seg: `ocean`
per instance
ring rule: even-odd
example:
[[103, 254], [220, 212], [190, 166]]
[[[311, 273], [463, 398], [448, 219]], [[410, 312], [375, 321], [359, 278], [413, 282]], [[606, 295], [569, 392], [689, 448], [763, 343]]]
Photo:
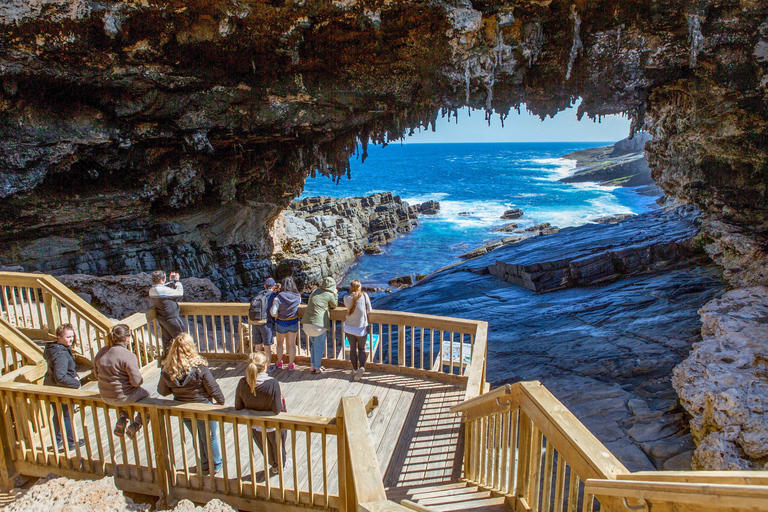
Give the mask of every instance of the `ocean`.
[[[544, 143], [484, 143], [392, 144], [385, 147], [368, 145], [368, 159], [363, 164], [358, 156], [352, 157], [350, 175], [336, 182], [322, 176], [307, 179], [301, 198], [316, 196], [351, 197], [389, 191], [411, 204], [432, 200], [440, 201], [440, 213], [434, 216], [422, 215], [415, 230], [382, 247], [383, 253], [376, 255], [363, 255], [351, 266], [342, 284], [357, 278], [367, 286], [384, 287], [391, 278], [407, 274], [428, 274], [444, 266], [460, 261], [459, 256], [479, 246], [511, 234], [493, 232], [494, 228], [513, 222], [523, 228], [546, 222], [561, 228], [580, 225], [602, 216], [626, 213], [640, 214], [655, 208], [655, 197], [644, 195], [632, 188], [602, 187], [592, 183], [578, 184], [560, 183], [559, 179], [571, 174], [576, 161], [560, 158], [565, 154], [582, 149], [610, 145], [614, 142], [576, 143], [572, 142]], [[504, 210], [520, 207], [525, 214], [517, 220], [500, 220]]]

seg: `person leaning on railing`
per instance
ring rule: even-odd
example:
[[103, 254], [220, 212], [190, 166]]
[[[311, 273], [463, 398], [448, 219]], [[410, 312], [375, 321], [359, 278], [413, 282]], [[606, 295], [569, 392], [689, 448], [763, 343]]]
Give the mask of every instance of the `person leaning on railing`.
[[296, 354], [296, 343], [298, 335], [299, 325], [298, 307], [301, 301], [301, 296], [295, 283], [292, 277], [283, 278], [281, 285], [281, 290], [274, 299], [270, 313], [275, 319], [277, 337], [276, 346], [277, 361], [274, 369], [282, 369], [283, 365], [283, 342], [286, 341], [289, 357], [288, 371], [294, 370], [295, 366], [294, 362]]
[[331, 327], [330, 310], [336, 308], [338, 304], [338, 294], [335, 280], [331, 277], [326, 277], [321, 282], [319, 287], [310, 294], [304, 314], [301, 320], [304, 331], [308, 338], [310, 349], [312, 373], [321, 373], [325, 370], [322, 366], [322, 359], [326, 346], [328, 332]]
[[[69, 323], [64, 323], [56, 329], [57, 342], [47, 343], [43, 354], [48, 366], [43, 385], [63, 387], [73, 389], [80, 389], [81, 383], [76, 368], [75, 360], [71, 349], [76, 343], [74, 327]], [[69, 410], [67, 404], [61, 404], [61, 414], [64, 422], [69, 450], [75, 450], [75, 442]], [[56, 402], [52, 402], [51, 406], [53, 413], [53, 426], [56, 440], [59, 450], [63, 450], [63, 443]], [[86, 443], [83, 438], [78, 441], [81, 447]]]
[[[158, 383], [157, 390], [160, 395], [167, 396], [172, 393], [176, 401], [188, 403], [204, 403], [211, 404], [214, 399], [219, 405], [225, 405], [225, 397], [208, 367], [208, 361], [198, 354], [193, 338], [188, 333], [182, 333], [173, 340], [167, 357], [163, 363], [161, 377]], [[219, 441], [219, 426], [217, 421], [210, 421], [210, 436], [214, 474], [219, 472], [222, 467], [222, 459]], [[199, 442], [201, 468], [204, 473], [209, 471], [209, 461], [205, 420], [197, 420], [197, 434]], [[184, 418], [184, 423], [189, 432], [193, 433], [191, 418]]]
[[370, 332], [370, 323], [367, 316], [372, 310], [371, 302], [367, 293], [363, 292], [360, 281], [354, 279], [350, 285], [350, 293], [344, 297], [344, 303], [348, 311], [344, 326], [344, 331], [350, 346], [350, 358], [354, 373], [353, 379], [358, 382], [365, 373], [365, 364], [367, 359], [366, 346], [367, 338]]
[[160, 324], [163, 343], [162, 352], [159, 362], [165, 358], [173, 338], [186, 330], [186, 323], [181, 317], [178, 302], [184, 295], [183, 287], [178, 273], [170, 272], [167, 283], [165, 271], [157, 270], [150, 275], [153, 285], [148, 294], [155, 308], [158, 323]]
[[103, 347], [96, 355], [94, 359], [94, 373], [98, 381], [99, 392], [103, 401], [112, 406], [118, 407], [119, 417], [114, 429], [114, 435], [121, 437], [125, 435], [132, 439], [141, 428], [143, 423], [141, 414], [137, 413], [132, 423], [128, 426], [129, 412], [119, 407], [137, 402], [150, 396], [149, 392], [141, 386], [143, 381], [136, 356], [127, 347], [131, 334], [131, 330], [126, 324], [119, 324], [113, 327], [109, 335], [110, 345]]
[[[268, 362], [263, 352], [255, 352], [250, 355], [246, 375], [238, 383], [235, 395], [235, 410], [246, 409], [256, 411], [270, 411], [277, 414], [286, 410], [279, 382], [267, 373]], [[269, 427], [265, 430], [268, 447], [269, 476], [277, 475], [279, 471], [276, 428]], [[286, 455], [286, 440], [287, 434], [285, 429], [281, 429], [281, 452], [284, 471], [290, 469], [292, 462]], [[264, 454], [263, 437], [261, 425], [252, 428], [252, 436], [259, 450]], [[257, 482], [262, 481], [266, 478], [263, 472], [258, 472], [253, 479]]]

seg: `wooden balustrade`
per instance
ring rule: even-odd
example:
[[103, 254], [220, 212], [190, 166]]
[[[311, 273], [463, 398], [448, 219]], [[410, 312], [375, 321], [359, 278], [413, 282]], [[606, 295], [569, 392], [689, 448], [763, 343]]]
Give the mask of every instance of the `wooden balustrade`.
[[[0, 445], [7, 448], [8, 460], [0, 460], [0, 476], [19, 474], [43, 477], [52, 471], [73, 478], [113, 476], [120, 488], [145, 494], [205, 501], [224, 495], [229, 503], [246, 508], [253, 499], [287, 505], [338, 508], [338, 497], [334, 473], [337, 426], [334, 418], [236, 411], [232, 408], [203, 404], [183, 404], [167, 400], [148, 399], [123, 407], [133, 417], [137, 414], [144, 418], [145, 430], [134, 438], [118, 437], [111, 434], [119, 414], [116, 408], [103, 402], [97, 393], [63, 388], [0, 382], [0, 400], [4, 421], [0, 426]], [[277, 479], [259, 478], [270, 465], [268, 451], [262, 453], [254, 445], [253, 435], [261, 435], [265, 447], [267, 430], [272, 428], [285, 432], [286, 455], [293, 462], [287, 468], [282, 460]], [[211, 428], [218, 429], [223, 466], [219, 474], [214, 474], [212, 456], [206, 473], [202, 469], [198, 431], [202, 427], [208, 453], [212, 454]], [[52, 422], [55, 413], [66, 440], [63, 414], [65, 406], [70, 415], [74, 438], [84, 440], [84, 445], [63, 443], [63, 448], [57, 447]]]
[[152, 363], [159, 357], [162, 352], [162, 337], [154, 306], [142, 312], [136, 313], [124, 319], [119, 322], [130, 327], [132, 334], [128, 349], [136, 355], [140, 366], [144, 367]]
[[[465, 429], [465, 480], [507, 496], [514, 501], [516, 510], [533, 510], [547, 512], [593, 511], [594, 500], [584, 492], [584, 482], [588, 479], [612, 479], [629, 472], [567, 409], [538, 382], [524, 382], [503, 387], [455, 406], [451, 411], [463, 414]], [[614, 498], [606, 497], [600, 503], [609, 509], [616, 504]]]

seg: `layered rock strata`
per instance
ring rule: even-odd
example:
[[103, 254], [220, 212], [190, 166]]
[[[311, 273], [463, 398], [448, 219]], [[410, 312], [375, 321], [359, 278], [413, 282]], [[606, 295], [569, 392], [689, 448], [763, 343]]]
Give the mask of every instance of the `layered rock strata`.
[[707, 303], [699, 311], [703, 324], [701, 341], [695, 344], [689, 357], [674, 369], [672, 381], [684, 407], [693, 417], [690, 424], [697, 447], [693, 457], [693, 469], [716, 470], [735, 470], [768, 469], [768, 288], [761, 286], [730, 291], [720, 298]]
[[624, 139], [611, 146], [592, 148], [567, 154], [561, 158], [576, 160], [577, 166], [570, 176], [558, 180], [567, 183], [596, 182], [603, 186], [611, 186], [634, 187], [655, 185], [644, 152], [645, 144], [651, 140], [650, 134], [643, 132], [635, 135], [634, 139]]
[[[696, 311], [719, 294], [723, 288], [719, 269], [701, 257], [688, 258], [684, 252], [664, 267], [653, 266], [641, 273], [603, 282], [600, 286], [558, 289], [542, 295], [487, 274], [471, 272], [523, 249], [544, 258], [552, 251], [554, 242], [563, 247], [562, 256], [583, 237], [585, 244], [597, 241], [596, 230], [606, 231], [606, 240], [621, 239], [634, 250], [641, 245], [641, 237], [656, 238], [656, 230], [665, 230], [656, 213], [637, 216], [641, 224], [590, 225], [564, 230], [554, 235], [528, 239], [434, 273], [410, 288], [375, 299], [376, 308], [472, 318], [489, 321], [487, 375], [493, 386], [520, 380], [541, 380], [631, 471], [655, 469], [688, 470], [695, 445], [683, 410], [671, 382], [672, 369], [686, 358], [694, 343], [699, 341], [700, 318]], [[689, 225], [682, 212], [669, 212], [667, 223]], [[623, 239], [615, 229], [626, 227], [627, 231]], [[620, 252], [622, 247], [614, 246], [612, 250]]]
[[439, 203], [434, 201], [412, 206], [390, 193], [379, 193], [366, 197], [345, 198], [313, 197], [293, 202], [279, 217], [273, 234], [275, 242], [276, 276], [293, 275], [300, 287], [307, 288], [328, 275], [340, 280], [351, 263], [364, 252], [376, 253], [379, 246], [388, 243], [398, 236], [411, 231], [418, 223], [418, 215], [439, 210]]
[[590, 224], [577, 228], [564, 229], [555, 234], [533, 241], [529, 239], [512, 245], [506, 245], [487, 254], [471, 260], [460, 267], [481, 273], [488, 273], [507, 282], [538, 292], [545, 292], [567, 287], [586, 286], [634, 274], [689, 258], [697, 251], [695, 240], [700, 230], [699, 220], [700, 212], [693, 207], [680, 207], [667, 211], [659, 211], [630, 218], [618, 224]]
[[[625, 113], [654, 137], [646, 152], [654, 178], [668, 196], [690, 202], [740, 228], [765, 224], [768, 164], [768, 3], [678, 0], [661, 2], [604, 0], [593, 2], [458, 2], [409, 0], [382, 4], [365, 0], [324, 3], [245, 3], [229, 0], [154, 1], [38, 0], [0, 4], [0, 264], [18, 263], [39, 270], [60, 266], [59, 273], [124, 274], [163, 265], [200, 278], [218, 266], [225, 269], [215, 281], [227, 298], [264, 276], [260, 266], [273, 254], [268, 231], [278, 214], [300, 192], [307, 173], [346, 174], [350, 155], [369, 141], [389, 142], [463, 105], [504, 116], [522, 104], [541, 117], [558, 113], [580, 96], [580, 116]], [[47, 258], [36, 250], [40, 245], [57, 246], [61, 258]], [[750, 234], [760, 244], [766, 239], [761, 229]], [[232, 224], [222, 221], [237, 212]]]
[[506, 232], [511, 231], [515, 234], [503, 238], [483, 245], [465, 253], [459, 256], [462, 259], [472, 259], [487, 253], [502, 246], [519, 242], [528, 238], [552, 234], [559, 232], [559, 228], [551, 226], [549, 223], [543, 223], [520, 230], [508, 228], [508, 226], [513, 226], [517, 228], [517, 224], [509, 224], [496, 229], [497, 232]]

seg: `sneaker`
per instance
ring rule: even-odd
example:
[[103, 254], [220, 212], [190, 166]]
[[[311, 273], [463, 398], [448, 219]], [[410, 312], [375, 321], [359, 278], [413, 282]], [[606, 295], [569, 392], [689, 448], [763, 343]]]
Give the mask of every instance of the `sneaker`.
[[290, 458], [286, 458], [286, 459], [284, 462], [283, 468], [284, 474], [292, 469], [292, 459]]
[[138, 432], [142, 428], [142, 424], [134, 421], [125, 429], [125, 435], [130, 439], [134, 439]]
[[129, 420], [128, 416], [120, 416], [116, 423], [115, 427], [113, 432], [115, 436], [122, 437], [125, 433], [126, 427]]
[[[85, 440], [82, 438], [78, 440], [77, 445], [78, 446], [82, 447], [85, 446]], [[69, 449], [71, 450], [75, 450], [76, 446], [74, 443], [69, 445]]]
[[277, 368], [276, 364], [275, 364], [268, 366], [268, 373], [270, 373], [274, 372]]
[[282, 361], [278, 361], [276, 364], [276, 368], [278, 369], [282, 369], [283, 367], [283, 363]]
[[279, 474], [279, 470], [277, 466], [270, 466], [269, 471], [270, 478], [271, 477], [273, 477]]
[[322, 366], [321, 367], [317, 369], [317, 373], [323, 373], [327, 370]]
[[355, 373], [354, 377], [354, 381], [360, 381], [363, 376], [365, 371], [364, 367], [360, 367]]
[[291, 371], [293, 371], [295, 369], [295, 365], [294, 363], [290, 363], [288, 366], [288, 370]]

